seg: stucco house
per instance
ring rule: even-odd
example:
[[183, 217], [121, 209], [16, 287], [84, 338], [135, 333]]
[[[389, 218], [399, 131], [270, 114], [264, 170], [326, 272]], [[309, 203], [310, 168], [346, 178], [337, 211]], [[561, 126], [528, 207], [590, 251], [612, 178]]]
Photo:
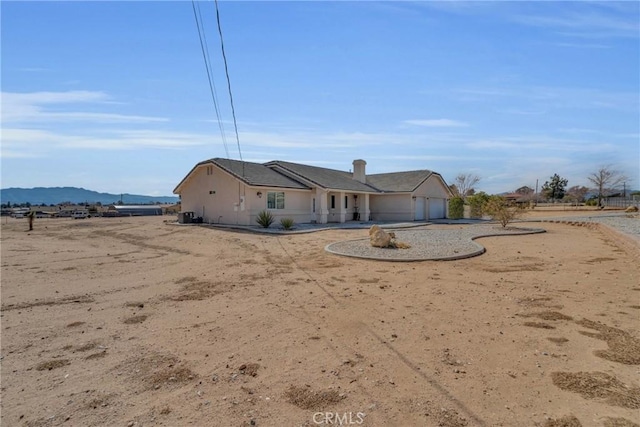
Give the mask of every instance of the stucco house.
[[448, 200], [452, 195], [447, 184], [439, 174], [428, 170], [423, 170], [367, 175], [365, 160], [353, 160], [353, 172], [348, 172], [283, 161], [272, 161], [264, 164], [217, 158], [198, 162], [173, 191], [181, 197], [181, 212], [192, 212], [206, 223], [255, 225], [259, 211], [268, 210], [273, 214], [277, 222], [282, 218], [290, 218], [299, 223], [341, 223], [354, 220], [367, 221], [417, 221], [447, 217]]

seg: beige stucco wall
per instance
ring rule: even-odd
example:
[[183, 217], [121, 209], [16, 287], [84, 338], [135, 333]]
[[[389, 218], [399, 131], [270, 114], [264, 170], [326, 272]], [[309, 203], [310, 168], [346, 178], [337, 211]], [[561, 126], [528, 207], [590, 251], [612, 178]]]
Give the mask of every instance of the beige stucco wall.
[[430, 220], [430, 212], [432, 203], [443, 207], [443, 211], [446, 217], [448, 213], [448, 203], [445, 201], [450, 198], [450, 195], [442, 180], [436, 176], [432, 175], [414, 191], [413, 195], [417, 197], [426, 197], [425, 210], [425, 218]]
[[[252, 187], [246, 185], [227, 173], [212, 165], [202, 165], [196, 169], [182, 186], [181, 193], [182, 212], [193, 211], [196, 217], [203, 217], [204, 223], [215, 223], [239, 225], [256, 225], [256, 219], [259, 212], [266, 209], [267, 203], [267, 192], [272, 191], [284, 191], [280, 189], [276, 189], [261, 187]], [[270, 210], [275, 218], [274, 225], [279, 223], [281, 218], [291, 218], [298, 223], [307, 223], [311, 221], [310, 203], [311, 195], [311, 190], [291, 190], [285, 189], [285, 209], [281, 210], [276, 209]], [[212, 175], [207, 175], [207, 166], [212, 166], [213, 171]], [[262, 192], [262, 197], [258, 197], [258, 192]], [[214, 194], [209, 193], [214, 190]]]
[[[207, 176], [207, 165], [202, 165], [197, 168], [183, 185], [181, 193], [181, 206], [182, 212], [193, 211], [196, 217], [203, 216], [203, 221], [209, 223], [238, 224], [248, 224], [249, 218], [246, 199], [244, 205], [245, 210], [242, 210], [240, 196], [246, 192], [245, 185], [213, 165], [213, 174]], [[214, 190], [214, 194], [209, 193]]]
[[[275, 188], [255, 187], [250, 189], [247, 198], [251, 203], [249, 207], [250, 211], [250, 220], [249, 225], [255, 225], [257, 216], [261, 210], [268, 210], [275, 217], [274, 226], [279, 224], [280, 220], [284, 218], [288, 218], [292, 219], [297, 223], [310, 223], [312, 218], [311, 207], [311, 196], [316, 193], [309, 190], [279, 189]], [[280, 192], [285, 192], [285, 209], [267, 209], [267, 193], [271, 191]], [[258, 191], [262, 193], [261, 198], [256, 195]]]
[[412, 209], [413, 205], [411, 195], [407, 193], [402, 194], [370, 195], [370, 205], [371, 217], [373, 221], [409, 221], [413, 220], [414, 214]]
[[[267, 192], [272, 191], [285, 191], [285, 209], [269, 209], [275, 218], [274, 226], [278, 224], [282, 218], [291, 218], [297, 223], [307, 223], [322, 220], [323, 208], [328, 222], [352, 221], [356, 202], [353, 192], [324, 192], [313, 190], [284, 189], [248, 186], [214, 165], [204, 165], [198, 167], [181, 186], [182, 212], [193, 211], [196, 217], [203, 217], [204, 222], [243, 225], [255, 225], [257, 216], [267, 205]], [[411, 197], [426, 198], [425, 209], [425, 219], [429, 217], [429, 199], [446, 199], [450, 197], [446, 187], [438, 177], [432, 175], [412, 193], [375, 195], [371, 194], [369, 198], [370, 217], [374, 221], [411, 221], [415, 219], [415, 208], [416, 200]], [[361, 220], [366, 221], [364, 209], [365, 195], [359, 193], [357, 202], [361, 213]], [[331, 195], [336, 197], [335, 208], [331, 208]], [[313, 198], [316, 198], [316, 213], [313, 212]], [[212, 174], [207, 175], [207, 167], [212, 168]], [[346, 210], [344, 206], [345, 195], [348, 201]], [[258, 197], [258, 192], [262, 193], [262, 197]]]
[[371, 205], [371, 216], [374, 221], [411, 221], [415, 220], [416, 201], [413, 197], [425, 199], [424, 208], [424, 218], [429, 219], [429, 199], [434, 200], [434, 199], [441, 200], [450, 198], [448, 190], [439, 177], [432, 175], [416, 189], [413, 193], [398, 194], [370, 195]]

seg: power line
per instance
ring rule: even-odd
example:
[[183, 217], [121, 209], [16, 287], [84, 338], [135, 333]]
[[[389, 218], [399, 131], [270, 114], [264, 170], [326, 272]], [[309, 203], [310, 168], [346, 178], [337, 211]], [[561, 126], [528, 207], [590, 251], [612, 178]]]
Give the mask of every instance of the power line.
[[228, 69], [227, 61], [225, 52], [222, 32], [220, 20], [220, 16], [218, 6], [218, 2], [219, 1], [215, 0], [216, 14], [219, 35], [220, 37], [221, 48], [224, 64], [227, 83], [231, 106], [232, 113], [235, 132], [238, 150], [243, 169], [243, 177], [244, 175], [244, 163], [242, 157], [238, 132], [237, 123], [233, 99], [230, 80]]
[[[196, 12], [195, 0], [192, 0], [192, 5], [200, 42], [208, 80], [211, 94], [220, 131], [222, 140], [227, 158], [229, 158], [229, 152], [225, 133], [219, 111], [217, 99], [217, 94], [214, 82], [211, 75], [211, 71], [210, 62], [208, 54], [208, 47], [206, 44], [206, 35], [204, 35], [204, 31], [202, 18], [201, 19], [199, 4]], [[237, 128], [236, 130], [236, 136], [237, 134]]]

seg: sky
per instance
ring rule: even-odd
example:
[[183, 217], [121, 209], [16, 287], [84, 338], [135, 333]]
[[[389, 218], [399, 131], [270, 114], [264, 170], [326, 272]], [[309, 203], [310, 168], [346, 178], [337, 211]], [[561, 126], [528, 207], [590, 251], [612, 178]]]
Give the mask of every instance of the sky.
[[[556, 173], [574, 185], [590, 186], [587, 176], [606, 165], [628, 176], [627, 188], [640, 188], [640, 1], [602, 2], [507, 1], [475, 2], [220, 1], [218, 5], [232, 97], [229, 97], [214, 1], [151, 1], [59, 2], [3, 1], [0, 5], [1, 29], [1, 188], [71, 186], [119, 194], [168, 195], [197, 162], [216, 157], [258, 162], [281, 160], [349, 171], [354, 159], [365, 159], [368, 174], [423, 169], [439, 172], [450, 185], [459, 173], [479, 175], [478, 189], [492, 194], [541, 185]], [[207, 73], [197, 21], [210, 65]], [[236, 112], [237, 139], [231, 107], [231, 98]]]

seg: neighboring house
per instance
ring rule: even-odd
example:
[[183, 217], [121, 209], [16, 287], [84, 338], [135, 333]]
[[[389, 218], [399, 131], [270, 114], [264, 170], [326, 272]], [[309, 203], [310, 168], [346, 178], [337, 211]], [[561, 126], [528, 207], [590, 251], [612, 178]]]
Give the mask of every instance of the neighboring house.
[[[108, 211], [114, 212], [113, 211], [117, 212], [117, 216], [147, 216], [162, 215], [162, 207], [157, 205], [112, 205], [108, 207]], [[110, 214], [105, 216], [111, 216]]]
[[439, 174], [426, 170], [367, 175], [365, 170], [366, 162], [362, 160], [353, 160], [353, 173], [282, 161], [273, 161], [263, 164], [217, 158], [199, 162], [174, 189], [174, 194], [180, 195], [182, 212], [192, 212], [206, 223], [254, 225], [260, 211], [269, 210], [278, 221], [283, 218], [290, 218], [299, 223], [341, 223], [352, 220], [369, 221], [417, 221], [447, 217], [448, 200], [452, 195], [448, 186]]

